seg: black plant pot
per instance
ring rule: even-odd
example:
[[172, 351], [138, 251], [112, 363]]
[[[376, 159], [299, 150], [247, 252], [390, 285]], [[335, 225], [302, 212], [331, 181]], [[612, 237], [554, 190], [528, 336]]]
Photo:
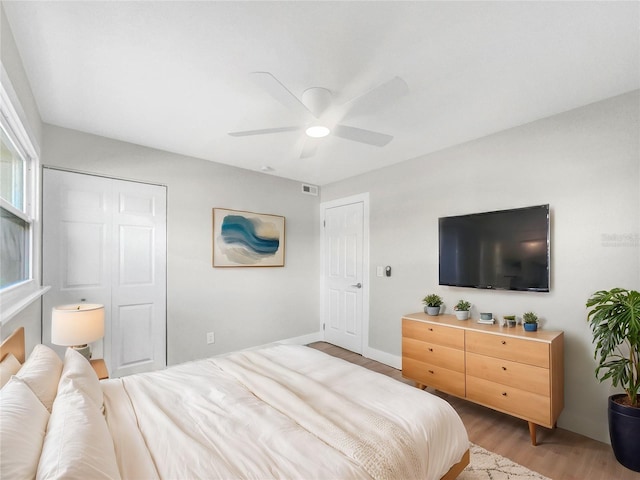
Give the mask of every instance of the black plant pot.
[[627, 468], [640, 473], [640, 408], [636, 408], [623, 405], [616, 403], [613, 399], [623, 397], [627, 394], [617, 394], [609, 397], [608, 404], [608, 415], [610, 438], [612, 447], [616, 458], [618, 462]]

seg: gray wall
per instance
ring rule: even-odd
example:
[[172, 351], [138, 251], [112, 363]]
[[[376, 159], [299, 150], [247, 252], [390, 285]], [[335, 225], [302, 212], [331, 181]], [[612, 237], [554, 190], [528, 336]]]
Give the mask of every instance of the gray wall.
[[[172, 364], [234, 350], [319, 332], [319, 198], [302, 194], [300, 183], [224, 165], [156, 150], [44, 124], [42, 164], [127, 179], [168, 185], [168, 363]], [[286, 216], [286, 263], [284, 268], [235, 268], [215, 269], [211, 267], [212, 244], [212, 211], [214, 207], [227, 208]], [[216, 344], [206, 345], [207, 331], [215, 331]]]
[[22, 120], [27, 131], [38, 149], [41, 144], [42, 130], [42, 124], [39, 112], [28, 81], [10, 26], [8, 22], [2, 5], [0, 3], [0, 56], [5, 71], [14, 89], [19, 101], [21, 110], [18, 114], [24, 114]]
[[[2, 5], [0, 3], [0, 56], [3, 68], [2, 77], [3, 84], [8, 80], [12, 88], [10, 93], [15, 95], [12, 101], [35, 147], [39, 151], [41, 146], [42, 128], [42, 123], [27, 77]], [[41, 331], [41, 301], [38, 299], [16, 315], [1, 327], [0, 338], [4, 339], [19, 326], [25, 326], [25, 336], [27, 355], [36, 344], [40, 343]], [[39, 226], [37, 221], [35, 225], [36, 232]]]
[[[565, 331], [565, 409], [559, 422], [562, 427], [608, 442], [606, 410], [606, 399], [610, 392], [609, 385], [600, 385], [595, 378], [590, 331], [586, 322], [585, 301], [594, 291], [618, 286], [634, 289], [640, 288], [640, 206], [639, 91], [630, 93], [509, 130], [406, 162], [323, 187], [322, 202], [363, 192], [370, 192], [370, 229], [371, 291], [369, 343], [371, 347], [397, 355], [401, 354], [400, 318], [402, 314], [422, 310], [421, 298], [430, 291], [443, 296], [449, 313], [459, 298], [465, 298], [474, 304], [472, 312], [477, 318], [479, 311], [490, 311], [498, 315], [534, 310], [543, 320], [543, 328]], [[552, 215], [552, 284], [550, 293], [501, 292], [438, 286], [438, 217], [533, 205], [550, 203]], [[374, 276], [377, 265], [392, 265], [392, 278]], [[620, 235], [621, 242], [611, 242], [607, 235]]]

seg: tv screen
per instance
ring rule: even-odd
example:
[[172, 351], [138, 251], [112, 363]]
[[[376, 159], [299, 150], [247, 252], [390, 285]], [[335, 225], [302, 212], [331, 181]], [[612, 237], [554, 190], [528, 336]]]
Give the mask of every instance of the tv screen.
[[439, 218], [439, 285], [492, 289], [549, 292], [550, 263], [549, 204], [530, 207]]

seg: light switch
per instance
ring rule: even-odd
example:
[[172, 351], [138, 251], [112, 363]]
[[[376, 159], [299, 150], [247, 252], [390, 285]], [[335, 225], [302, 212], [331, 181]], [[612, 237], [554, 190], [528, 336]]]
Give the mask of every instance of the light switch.
[[383, 275], [383, 266], [377, 266], [376, 271], [377, 278], [378, 277], [382, 277]]

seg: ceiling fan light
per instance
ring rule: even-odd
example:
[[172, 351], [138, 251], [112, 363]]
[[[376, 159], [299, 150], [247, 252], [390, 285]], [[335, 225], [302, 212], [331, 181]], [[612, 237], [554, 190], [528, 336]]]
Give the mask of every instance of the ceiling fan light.
[[308, 128], [307, 128], [305, 132], [307, 136], [314, 138], [320, 138], [325, 137], [330, 134], [330, 129], [324, 126], [320, 125], [316, 125]]

